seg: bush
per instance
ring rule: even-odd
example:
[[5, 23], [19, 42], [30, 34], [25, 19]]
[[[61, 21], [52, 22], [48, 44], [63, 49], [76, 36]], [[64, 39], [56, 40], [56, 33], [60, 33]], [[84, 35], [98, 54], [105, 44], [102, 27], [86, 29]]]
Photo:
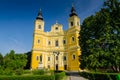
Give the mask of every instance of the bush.
[[35, 75], [44, 75], [45, 71], [44, 73], [44, 70], [40, 69], [42, 70], [34, 70], [33, 73]]
[[116, 80], [117, 73], [107, 73], [93, 72], [80, 72], [80, 75], [90, 80]]
[[24, 69], [23, 74], [31, 74], [32, 71], [30, 70], [25, 70]]
[[13, 70], [7, 69], [6, 68], [3, 72], [3, 75], [13, 75]]
[[117, 80], [120, 80], [120, 75], [119, 73], [116, 77]]
[[23, 69], [19, 69], [15, 70], [15, 75], [22, 75], [23, 73]]
[[54, 76], [44, 75], [38, 76], [40, 75], [32, 75], [28, 76], [0, 76], [0, 80], [54, 80]]
[[65, 72], [60, 72], [62, 73], [56, 73], [55, 76], [55, 80], [61, 80], [66, 76]]

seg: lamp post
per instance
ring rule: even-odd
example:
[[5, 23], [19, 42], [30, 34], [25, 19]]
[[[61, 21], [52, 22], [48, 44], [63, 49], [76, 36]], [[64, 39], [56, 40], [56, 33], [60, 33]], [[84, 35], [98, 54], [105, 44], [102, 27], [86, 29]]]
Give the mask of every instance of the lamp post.
[[[56, 60], [55, 55], [57, 55], [57, 57], [58, 57], [60, 53], [59, 52], [55, 52], [54, 50], [53, 54], [54, 54], [54, 70], [58, 71], [59, 70], [55, 68], [56, 67], [55, 58]], [[59, 69], [58, 64], [59, 64], [57, 60], [57, 66]], [[59, 61], [59, 58], [58, 59]]]

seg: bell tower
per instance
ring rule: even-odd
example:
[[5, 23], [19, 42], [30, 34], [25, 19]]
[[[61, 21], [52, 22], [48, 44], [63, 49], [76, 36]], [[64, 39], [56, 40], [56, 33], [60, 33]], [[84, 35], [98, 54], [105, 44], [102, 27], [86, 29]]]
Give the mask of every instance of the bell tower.
[[35, 32], [37, 29], [38, 33], [40, 31], [41, 32], [42, 31], [43, 33], [44, 29], [44, 21], [42, 16], [42, 12], [40, 8], [40, 12], [39, 10], [38, 15], [36, 18], [35, 23]]
[[76, 27], [80, 27], [80, 18], [79, 18], [73, 5], [72, 6], [71, 12], [69, 16], [70, 17], [69, 20], [69, 28]]

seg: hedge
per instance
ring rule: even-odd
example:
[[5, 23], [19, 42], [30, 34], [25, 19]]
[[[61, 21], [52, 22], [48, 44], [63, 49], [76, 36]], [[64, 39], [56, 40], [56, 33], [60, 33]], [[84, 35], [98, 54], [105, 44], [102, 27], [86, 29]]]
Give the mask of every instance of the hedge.
[[118, 73], [107, 73], [93, 72], [80, 72], [80, 75], [90, 80], [117, 80], [117, 77]]
[[66, 76], [65, 72], [59, 72], [61, 73], [56, 73], [55, 76], [55, 80], [61, 80]]
[[0, 80], [54, 80], [54, 76], [48, 75], [40, 75], [42, 76], [38, 75], [30, 75], [28, 76], [0, 76]]

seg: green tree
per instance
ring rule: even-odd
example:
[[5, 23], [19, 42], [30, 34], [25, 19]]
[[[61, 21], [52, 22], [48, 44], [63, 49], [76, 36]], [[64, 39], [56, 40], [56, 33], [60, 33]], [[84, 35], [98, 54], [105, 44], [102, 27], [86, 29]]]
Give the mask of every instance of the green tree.
[[98, 12], [96, 14], [89, 17], [84, 20], [82, 25], [81, 28], [80, 35], [82, 35], [78, 38], [80, 38], [80, 44], [82, 52], [82, 55], [80, 57], [81, 65], [79, 66], [83, 69], [94, 69], [96, 70], [102, 68], [111, 69], [116, 72], [120, 72], [120, 39], [120, 4], [119, 0], [106, 0], [104, 3], [104, 7]]
[[27, 57], [27, 63], [25, 67], [23, 68], [26, 69], [30, 69], [31, 63], [31, 55], [32, 55], [31, 51], [26, 53], [25, 53]]
[[0, 66], [4, 65], [3, 64], [3, 57], [1, 53], [0, 54]]
[[7, 69], [7, 68], [13, 70], [22, 69], [26, 66], [27, 60], [27, 55], [25, 54], [15, 54], [15, 51], [11, 50], [10, 53], [6, 54], [4, 58], [4, 62], [3, 60], [4, 64], [4, 68]]

